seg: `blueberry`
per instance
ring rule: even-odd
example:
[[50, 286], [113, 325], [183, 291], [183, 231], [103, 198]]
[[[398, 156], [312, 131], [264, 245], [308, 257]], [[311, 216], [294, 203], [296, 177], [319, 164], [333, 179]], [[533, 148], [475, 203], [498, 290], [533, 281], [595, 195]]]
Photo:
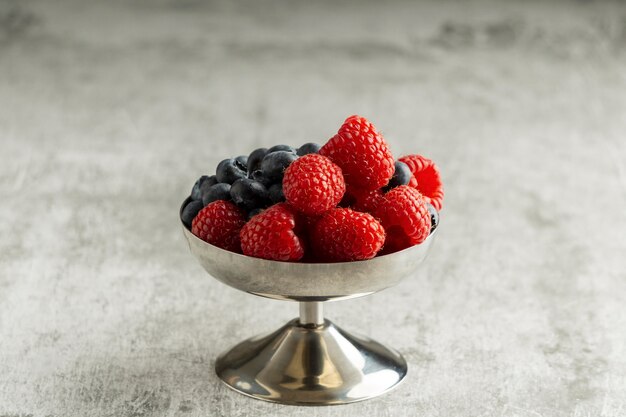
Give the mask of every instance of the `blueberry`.
[[261, 170], [263, 171], [263, 175], [273, 182], [276, 182], [282, 179], [285, 169], [299, 157], [294, 153], [283, 151], [278, 151], [276, 152], [268, 153], [263, 160], [261, 164]]
[[280, 151], [285, 151], [290, 152], [295, 154], [296, 152], [296, 150], [292, 147], [288, 145], [276, 145], [268, 149], [267, 154]]
[[255, 171], [260, 169], [261, 162], [266, 155], [268, 150], [265, 148], [258, 148], [251, 153], [248, 157], [247, 162], [247, 170], [250, 175]]
[[194, 185], [191, 192], [191, 196], [192, 200], [201, 200], [203, 192], [213, 185], [217, 183], [217, 180], [215, 176], [208, 176], [204, 175], [199, 178]]
[[255, 170], [251, 175], [251, 179], [252, 179], [259, 182], [263, 184], [266, 188], [272, 185], [273, 181], [268, 178], [264, 175], [263, 171], [259, 170]]
[[230, 193], [231, 185], [224, 183], [218, 183], [209, 188], [203, 195], [202, 201], [205, 206], [215, 201], [220, 200], [230, 200]]
[[247, 172], [247, 166], [248, 156], [244, 155], [241, 155], [235, 158], [235, 163], [242, 171]]
[[192, 200], [185, 206], [181, 214], [181, 219], [185, 225], [189, 228], [191, 228], [192, 222], [198, 213], [203, 207], [203, 204], [201, 200]]
[[276, 183], [269, 188], [269, 199], [270, 199], [272, 203], [276, 204], [285, 201], [285, 197], [283, 191], [282, 184], [280, 183]]
[[233, 184], [230, 190], [230, 194], [233, 202], [239, 206], [245, 208], [247, 211], [266, 206], [269, 198], [267, 188], [259, 182], [247, 178], [238, 180]]
[[409, 168], [404, 162], [396, 161], [394, 165], [395, 167], [395, 171], [392, 177], [387, 186], [384, 187], [384, 191], [388, 191], [393, 188], [403, 185], [408, 185], [413, 174]]
[[439, 221], [439, 214], [432, 204], [428, 203], [427, 202], [427, 207], [429, 212], [431, 216], [431, 229], [430, 233], [431, 233], [437, 228]]
[[223, 183], [232, 184], [238, 179], [246, 177], [246, 170], [242, 169], [240, 165], [233, 159], [225, 159], [219, 163], [216, 172], [216, 176], [219, 183]]
[[299, 156], [303, 156], [308, 154], [319, 153], [319, 151], [321, 147], [319, 144], [313, 143], [307, 143], [303, 145], [297, 150], [297, 155]]
[[264, 211], [264, 209], [260, 208], [258, 208], [253, 210], [248, 213], [248, 220]]

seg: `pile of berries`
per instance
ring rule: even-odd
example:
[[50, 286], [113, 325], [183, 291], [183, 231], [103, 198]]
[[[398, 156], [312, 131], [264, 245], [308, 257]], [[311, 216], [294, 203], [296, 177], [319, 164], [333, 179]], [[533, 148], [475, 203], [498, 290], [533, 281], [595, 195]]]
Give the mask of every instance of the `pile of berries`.
[[310, 142], [296, 149], [286, 145], [256, 149], [249, 155], [223, 160], [217, 167], [215, 176], [201, 176], [193, 186], [189, 202], [182, 211], [182, 221], [197, 237], [220, 248], [254, 257], [280, 261], [325, 262], [341, 262], [363, 260], [398, 251], [422, 243], [437, 226], [443, 199], [443, 188], [438, 168], [431, 160], [419, 155], [404, 156], [395, 162], [386, 140], [367, 119], [355, 115], [346, 119], [340, 129], [323, 147]]

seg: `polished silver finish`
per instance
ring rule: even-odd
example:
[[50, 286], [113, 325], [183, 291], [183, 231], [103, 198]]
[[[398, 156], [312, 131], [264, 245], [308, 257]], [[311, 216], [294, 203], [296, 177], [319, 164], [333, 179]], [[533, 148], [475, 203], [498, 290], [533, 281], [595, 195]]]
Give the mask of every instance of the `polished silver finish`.
[[295, 319], [270, 335], [246, 340], [219, 357], [216, 362], [216, 373], [227, 385], [239, 392], [260, 399], [287, 404], [314, 405], [328, 405], [348, 403], [375, 397], [389, 390], [399, 383], [407, 373], [407, 364], [401, 355], [368, 338], [353, 336], [327, 320], [320, 326], [304, 326]]
[[434, 232], [420, 245], [392, 254], [365, 261], [326, 264], [292, 263], [264, 260], [229, 252], [209, 244], [194, 236], [184, 225], [183, 230], [191, 251], [208, 273], [218, 280], [234, 288], [263, 297], [300, 302], [300, 316], [270, 335], [248, 339], [221, 355], [216, 362], [216, 372], [227, 385], [236, 391], [255, 398], [286, 404], [320, 405], [341, 404], [372, 398], [385, 392], [397, 385], [406, 376], [407, 364], [400, 354], [370, 339], [351, 335], [323, 318], [322, 302], [360, 297], [391, 287], [415, 271], [425, 258], [434, 238]]
[[183, 231], [192, 253], [208, 273], [218, 280], [239, 290], [268, 298], [299, 301], [324, 301], [354, 298], [374, 293], [395, 285], [415, 271], [425, 258], [435, 235], [436, 231], [421, 244], [399, 252], [365, 261], [336, 263], [294, 263], [273, 261], [250, 257], [224, 250], [205, 242], [192, 234], [190, 230], [183, 225]]
[[299, 323], [302, 325], [321, 325], [324, 323], [323, 310], [323, 306], [322, 302], [312, 301], [307, 302], [299, 302], [300, 310]]

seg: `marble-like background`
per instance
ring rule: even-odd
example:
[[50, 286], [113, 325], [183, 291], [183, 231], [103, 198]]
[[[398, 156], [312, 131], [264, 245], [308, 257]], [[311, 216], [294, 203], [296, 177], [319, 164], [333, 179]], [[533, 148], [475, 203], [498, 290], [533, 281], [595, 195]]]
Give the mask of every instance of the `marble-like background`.
[[[388, 2], [280, 1], [246, 2], [159, 1], [0, 0], [0, 416], [501, 416], [616, 417], [626, 415], [626, 4], [621, 2], [528, 2], [462, 1]], [[216, 354], [243, 338], [274, 329], [296, 314], [297, 305], [248, 296], [211, 280], [188, 253], [177, 218], [178, 207], [194, 180], [225, 156], [241, 154], [263, 144], [323, 141], [353, 112], [370, 117], [386, 135], [396, 155], [417, 151], [435, 159], [443, 171], [447, 194], [438, 241], [422, 271], [399, 286], [373, 296], [329, 305], [328, 316], [347, 329], [368, 334], [399, 349], [411, 363], [408, 380], [383, 398], [343, 407], [319, 408], [282, 407], [248, 399], [225, 388], [211, 371]]]

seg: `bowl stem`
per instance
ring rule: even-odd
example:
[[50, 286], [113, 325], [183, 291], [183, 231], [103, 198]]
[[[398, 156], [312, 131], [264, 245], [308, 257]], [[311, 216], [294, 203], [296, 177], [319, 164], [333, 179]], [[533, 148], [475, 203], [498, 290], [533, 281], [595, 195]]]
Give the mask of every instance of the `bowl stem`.
[[312, 325], [316, 326], [323, 325], [324, 323], [323, 309], [322, 302], [312, 301], [299, 302], [299, 309], [300, 313], [299, 318], [299, 323], [302, 325]]

